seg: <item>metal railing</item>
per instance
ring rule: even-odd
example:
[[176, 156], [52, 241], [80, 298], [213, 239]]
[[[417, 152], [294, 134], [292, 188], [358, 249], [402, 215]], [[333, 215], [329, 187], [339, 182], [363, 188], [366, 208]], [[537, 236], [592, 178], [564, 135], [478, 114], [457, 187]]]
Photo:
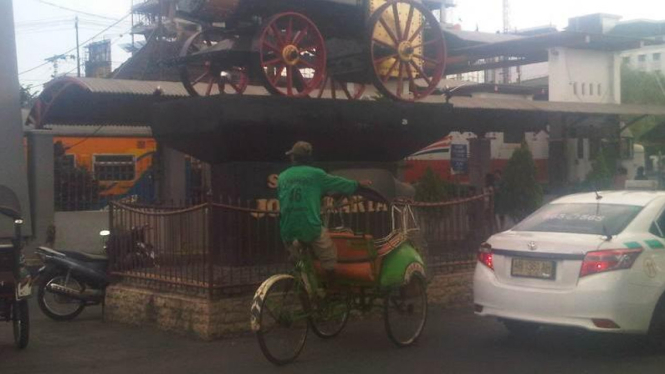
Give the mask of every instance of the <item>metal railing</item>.
[[414, 203], [413, 208], [419, 223], [421, 247], [425, 253], [428, 269], [431, 274], [453, 272], [471, 268], [475, 265], [477, 251], [480, 245], [495, 232], [494, 197], [492, 193], [488, 193], [477, 196], [438, 203]]
[[[162, 206], [143, 206], [113, 202], [110, 206], [110, 219], [113, 235], [145, 229], [138, 245], [136, 238], [115, 241], [109, 244], [110, 269], [112, 274], [125, 280], [173, 291], [210, 297], [217, 297], [224, 294], [251, 291], [267, 277], [290, 269], [285, 249], [280, 237], [278, 212], [251, 208], [250, 203], [227, 199], [223, 201], [212, 201], [185, 208]], [[410, 206], [421, 229], [412, 238], [423, 251], [429, 271], [434, 274], [464, 270], [473, 265], [477, 248], [493, 231], [492, 198], [490, 194], [441, 203], [415, 203]], [[352, 200], [340, 208], [325, 211], [324, 219], [332, 229], [340, 223], [357, 233], [370, 234], [377, 240], [386, 236], [393, 230], [390, 207], [365, 200]]]
[[[106, 209], [112, 201], [134, 204], [156, 204], [157, 198], [154, 170], [151, 166], [152, 158], [145, 158], [135, 164], [113, 165], [108, 161], [105, 166], [103, 161], [97, 162], [94, 172], [85, 167], [77, 166], [71, 163], [65, 164], [66, 159], [57, 160], [54, 172], [54, 205], [55, 211], [85, 211]], [[185, 201], [191, 203], [198, 204], [206, 202], [206, 192], [208, 188], [203, 163], [193, 158], [187, 158], [185, 181], [186, 192]]]

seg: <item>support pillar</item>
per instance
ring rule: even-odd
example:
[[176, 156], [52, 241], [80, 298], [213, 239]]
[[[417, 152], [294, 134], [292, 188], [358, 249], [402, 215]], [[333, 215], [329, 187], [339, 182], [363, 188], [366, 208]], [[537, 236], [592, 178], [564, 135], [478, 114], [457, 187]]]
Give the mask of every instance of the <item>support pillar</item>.
[[186, 185], [186, 162], [184, 154], [169, 147], [162, 147], [160, 152], [161, 170], [161, 175], [159, 196], [162, 201], [171, 201], [177, 204], [186, 200], [187, 196]]
[[[19, 198], [22, 210], [24, 222], [23, 235], [28, 236], [32, 235], [25, 156], [23, 142], [22, 118], [20, 104], [20, 88], [18, 76], [12, 1], [0, 1], [0, 111], [0, 158], [2, 165], [0, 169], [0, 184], [5, 185], [13, 190]], [[0, 237], [9, 237], [13, 234], [12, 223], [10, 219], [1, 218], [0, 223]]]
[[549, 178], [549, 183], [552, 191], [558, 191], [564, 188], [567, 183], [567, 163], [565, 151], [566, 147], [565, 125], [562, 118], [559, 116], [553, 116], [550, 121], [549, 130], [548, 164]]
[[54, 157], [53, 136], [50, 131], [40, 130], [34, 130], [27, 134], [28, 146], [28, 164], [29, 192], [31, 203], [33, 239], [23, 252], [29, 256], [33, 254], [36, 246], [43, 245], [47, 242], [47, 233], [50, 226], [54, 224]]
[[469, 164], [469, 172], [470, 184], [480, 192], [484, 186], [486, 174], [491, 173], [491, 139], [484, 138], [484, 133], [476, 138], [469, 140], [469, 149], [470, 153]]

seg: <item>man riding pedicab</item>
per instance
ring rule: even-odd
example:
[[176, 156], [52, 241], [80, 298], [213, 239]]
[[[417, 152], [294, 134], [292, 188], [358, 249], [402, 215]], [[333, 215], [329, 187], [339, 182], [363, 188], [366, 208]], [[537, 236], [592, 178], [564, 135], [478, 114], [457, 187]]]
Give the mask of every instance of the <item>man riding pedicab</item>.
[[366, 187], [372, 184], [370, 180], [356, 181], [328, 174], [322, 169], [311, 166], [313, 149], [310, 143], [298, 140], [286, 154], [290, 158], [292, 166], [280, 174], [278, 180], [278, 196], [281, 214], [280, 221], [280, 230], [282, 239], [291, 256], [296, 257], [301, 244], [309, 246], [318, 260], [326, 274], [326, 282], [330, 285], [334, 279], [334, 269], [337, 262], [337, 250], [327, 230], [322, 224], [320, 211], [322, 198], [328, 194], [335, 193], [346, 195], [353, 195], [361, 186]]

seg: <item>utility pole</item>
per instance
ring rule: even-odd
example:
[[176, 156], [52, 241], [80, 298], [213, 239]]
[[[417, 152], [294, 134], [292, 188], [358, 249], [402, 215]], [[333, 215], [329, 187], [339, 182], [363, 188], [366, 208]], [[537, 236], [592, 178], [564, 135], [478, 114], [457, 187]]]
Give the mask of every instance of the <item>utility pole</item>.
[[76, 40], [76, 52], [77, 72], [77, 77], [81, 77], [81, 72], [80, 53], [79, 32], [79, 20], [77, 15], [75, 19]]
[[159, 71], [159, 76], [160, 80], [163, 80], [164, 70], [164, 64], [161, 63], [163, 57], [162, 54], [162, 45], [164, 40], [163, 17], [164, 16], [163, 7], [164, 5], [163, 0], [159, 0], [158, 4], [159, 4], [158, 30], [158, 37], [157, 41], [158, 41], [157, 47], [158, 51]]
[[134, 25], [134, 11], [133, 13], [134, 5], [134, 0], [131, 0], [131, 6], [130, 10], [131, 14], [131, 30], [132, 50], [132, 55], [134, 54], [135, 48], [135, 44]]
[[510, 32], [511, 28], [512, 28], [511, 23], [511, 10], [510, 1], [508, 0], [503, 0], [503, 29], [504, 33]]
[[[508, 33], [512, 30], [511, 21], [511, 15], [510, 0], [503, 0], [503, 33]], [[503, 70], [503, 84], [511, 84], [511, 68], [506, 66]], [[507, 60], [505, 57], [502, 59]]]

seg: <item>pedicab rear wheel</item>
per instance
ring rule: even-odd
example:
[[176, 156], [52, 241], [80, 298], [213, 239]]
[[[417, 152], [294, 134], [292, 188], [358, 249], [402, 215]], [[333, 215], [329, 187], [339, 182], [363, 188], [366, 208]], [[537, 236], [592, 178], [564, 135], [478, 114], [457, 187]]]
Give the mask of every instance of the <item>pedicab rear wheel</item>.
[[319, 311], [313, 311], [312, 315], [310, 318], [310, 325], [314, 334], [323, 339], [327, 339], [335, 337], [339, 335], [346, 325], [348, 321], [350, 313], [350, 309], [348, 301], [343, 299], [335, 302], [332, 302]]
[[29, 332], [30, 328], [28, 303], [27, 300], [15, 300], [12, 306], [12, 316], [14, 339], [15, 345], [18, 349], [22, 349], [26, 348], [29, 342]]
[[298, 357], [304, 346], [309, 328], [309, 318], [306, 297], [306, 292], [292, 276], [280, 279], [271, 284], [259, 304], [260, 308], [258, 319], [259, 326], [256, 332], [260, 347], [265, 357], [274, 364], [283, 365], [292, 362]]
[[427, 315], [427, 296], [424, 278], [415, 274], [407, 283], [391, 290], [384, 300], [384, 319], [386, 331], [390, 339], [399, 347], [405, 347], [414, 344], [420, 336], [425, 326]]

